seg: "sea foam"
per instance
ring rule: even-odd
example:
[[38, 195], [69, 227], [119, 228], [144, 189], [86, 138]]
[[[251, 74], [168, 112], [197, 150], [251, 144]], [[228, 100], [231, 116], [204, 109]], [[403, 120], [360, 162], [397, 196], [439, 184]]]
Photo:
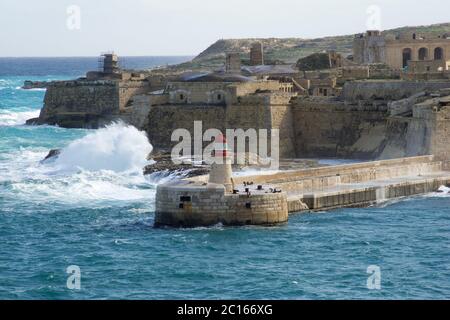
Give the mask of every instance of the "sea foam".
[[20, 111], [0, 110], [0, 126], [8, 126], [21, 125], [25, 124], [26, 120], [38, 117], [40, 113], [40, 110]]
[[90, 171], [109, 170], [117, 172], [132, 171], [141, 170], [147, 163], [147, 156], [152, 151], [152, 147], [147, 138], [146, 133], [139, 131], [134, 127], [120, 123], [115, 123], [99, 130], [73, 142], [63, 149], [55, 164], [66, 169], [81, 169]]

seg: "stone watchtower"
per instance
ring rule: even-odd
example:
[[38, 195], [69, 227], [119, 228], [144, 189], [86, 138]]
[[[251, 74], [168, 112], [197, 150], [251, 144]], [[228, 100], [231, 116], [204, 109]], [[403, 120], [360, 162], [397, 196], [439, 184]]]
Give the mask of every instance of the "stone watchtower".
[[355, 36], [353, 43], [354, 62], [359, 64], [363, 64], [384, 63], [385, 61], [386, 44], [385, 39], [381, 31], [375, 30], [370, 30], [363, 34], [359, 34]]
[[263, 65], [264, 65], [264, 57], [263, 44], [260, 42], [254, 42], [252, 46], [250, 52], [250, 65], [254, 66]]
[[231, 159], [232, 161], [231, 153], [229, 152], [227, 143], [225, 137], [222, 135], [216, 136], [215, 143], [214, 155], [213, 160], [214, 162], [211, 167], [210, 175], [209, 179], [209, 183], [220, 184], [225, 186], [226, 192], [233, 192], [232, 174]]
[[226, 60], [225, 71], [228, 73], [240, 73], [241, 71], [241, 65], [240, 54], [237, 52], [228, 52], [226, 55]]
[[113, 53], [102, 54], [103, 58], [104, 56], [103, 63], [103, 73], [108, 74], [118, 73], [119, 71], [119, 59], [117, 55]]

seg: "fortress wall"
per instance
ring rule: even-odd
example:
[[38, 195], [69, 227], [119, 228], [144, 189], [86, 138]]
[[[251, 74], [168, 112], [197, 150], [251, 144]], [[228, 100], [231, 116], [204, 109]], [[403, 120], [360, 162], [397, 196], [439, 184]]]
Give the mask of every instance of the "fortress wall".
[[262, 129], [267, 129], [270, 125], [270, 110], [268, 106], [260, 104], [255, 105], [231, 105], [226, 108], [226, 116], [225, 125], [227, 129], [235, 129], [240, 128], [245, 130], [253, 128], [257, 130]]
[[70, 81], [55, 83], [48, 87], [44, 101], [44, 105], [39, 118], [39, 123], [57, 124], [63, 127], [77, 127], [81, 128], [88, 127], [96, 127], [99, 119], [104, 115], [118, 115], [120, 102], [119, 99], [119, 89], [116, 83], [112, 81]]
[[344, 85], [341, 97], [346, 101], [355, 103], [361, 100], [397, 100], [404, 99], [418, 93], [425, 91], [434, 91], [445, 88], [450, 88], [450, 81], [423, 82], [394, 80], [390, 81], [382, 80], [384, 81], [358, 81], [348, 82]]
[[212, 128], [218, 129], [222, 131], [225, 129], [226, 110], [225, 106], [209, 106], [187, 105], [161, 105], [152, 107], [148, 115], [148, 124], [146, 130], [150, 141], [155, 149], [171, 149], [178, 142], [171, 142], [171, 137], [174, 130], [182, 128], [188, 130], [191, 134], [192, 140], [194, 137], [194, 121], [202, 121], [203, 125], [203, 131]]
[[280, 140], [279, 151], [279, 156], [282, 158], [292, 158], [296, 156], [294, 141], [295, 136], [294, 132], [292, 112], [291, 106], [287, 105], [272, 105], [270, 106], [262, 104], [248, 105], [238, 104], [240, 105], [232, 105], [227, 107], [226, 116], [226, 128], [231, 129], [256, 129], [257, 131], [260, 129], [267, 129], [268, 147], [269, 157], [271, 150], [271, 129], [279, 129], [279, 136]]
[[[226, 85], [222, 82], [170, 82], [170, 93], [171, 91], [170, 100], [171, 104], [179, 103], [198, 104], [203, 104], [206, 102], [212, 102], [211, 92], [223, 92], [224, 95], [226, 95]], [[183, 94], [187, 97], [185, 102], [181, 101], [178, 96], [179, 94]]]
[[343, 103], [339, 103], [335, 101], [331, 102], [324, 100], [322, 102], [301, 100], [296, 102], [293, 108], [293, 118], [296, 147], [296, 152], [298, 157], [331, 157], [365, 159], [373, 159], [377, 157], [381, 150], [384, 139], [385, 141], [386, 108], [382, 107], [378, 108], [370, 106], [365, 107], [347, 106]]
[[[252, 129], [256, 129], [259, 139], [259, 129], [266, 129], [267, 137], [267, 149], [268, 157], [271, 153], [271, 136], [272, 120], [271, 109], [273, 108], [264, 103], [258, 104], [250, 104], [228, 105], [226, 111], [226, 129], [241, 129], [245, 130]], [[247, 146], [246, 145], [247, 151], [250, 151]]]
[[434, 110], [432, 105], [421, 104], [413, 107], [413, 118], [394, 117], [389, 119], [386, 132], [387, 139], [387, 143], [385, 148], [380, 156], [381, 159], [386, 159], [400, 157], [405, 157], [419, 155], [432, 154], [441, 160], [450, 160], [450, 107], [443, 107], [438, 111]]
[[202, 121], [203, 131], [210, 129], [218, 129], [225, 133], [225, 129], [234, 129], [239, 128], [245, 130], [252, 128], [257, 129], [265, 129], [270, 121], [270, 116], [267, 112], [268, 108], [260, 105], [221, 106], [175, 105], [161, 105], [152, 107], [149, 113], [147, 131], [149, 138], [156, 148], [169, 149], [177, 143], [170, 142], [172, 133], [175, 129], [182, 128], [187, 129], [193, 138], [193, 129], [194, 121]]
[[119, 106], [120, 110], [124, 110], [127, 106], [131, 98], [136, 95], [143, 94], [149, 91], [150, 89], [149, 83], [146, 81], [123, 81], [119, 83]]
[[225, 133], [225, 129], [244, 129], [242, 130], [254, 129], [258, 132], [261, 129], [268, 129], [268, 150], [269, 154], [271, 144], [270, 137], [271, 133], [270, 129], [275, 128], [280, 130], [280, 156], [285, 158], [288, 157], [295, 157], [294, 139], [295, 137], [294, 132], [292, 112], [290, 106], [269, 106], [261, 104], [257, 104], [241, 105], [218, 106], [166, 105], [152, 106], [149, 113], [148, 122], [145, 127], [151, 142], [154, 143], [154, 147], [162, 149], [169, 149], [176, 144], [170, 141], [172, 133], [175, 129], [182, 128], [186, 129], [191, 132], [193, 138], [193, 125], [194, 121], [202, 121], [204, 131], [211, 128], [218, 129]]
[[236, 90], [236, 96], [243, 96], [254, 93], [258, 90], [263, 91], [267, 90], [270, 91], [275, 91], [279, 90], [280, 86], [280, 85], [279, 81], [256, 81], [254, 82], [246, 82], [240, 83], [235, 86]]
[[279, 130], [279, 134], [280, 142], [279, 146], [280, 158], [296, 158], [295, 138], [295, 134], [293, 116], [292, 107], [287, 105], [280, 105], [278, 106], [271, 106], [271, 128]]
[[431, 138], [431, 151], [438, 159], [446, 161], [450, 161], [450, 106], [445, 106], [435, 113], [436, 119], [433, 128], [433, 134]]

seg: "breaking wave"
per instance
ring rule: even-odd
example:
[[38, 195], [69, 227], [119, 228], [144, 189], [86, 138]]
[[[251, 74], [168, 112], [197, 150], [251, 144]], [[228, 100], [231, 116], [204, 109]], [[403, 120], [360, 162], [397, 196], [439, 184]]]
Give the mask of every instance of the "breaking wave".
[[63, 149], [55, 163], [65, 169], [81, 169], [90, 171], [109, 170], [117, 172], [132, 171], [142, 171], [142, 169], [147, 163], [147, 156], [152, 151], [152, 147], [147, 138], [146, 134], [131, 126], [127, 126], [122, 123], [116, 123], [99, 130], [73, 142]]
[[90, 133], [73, 141], [63, 148], [59, 157], [44, 162], [40, 161], [48, 154], [48, 148], [39, 147], [19, 148], [10, 151], [0, 156], [0, 191], [9, 199], [16, 201], [22, 199], [28, 202], [42, 203], [42, 199], [55, 205], [79, 207], [104, 207], [119, 202], [125, 205], [132, 203], [137, 204], [147, 210], [152, 210], [157, 185], [179, 177], [175, 174], [157, 173], [147, 176], [143, 176], [143, 167], [148, 163], [147, 158], [152, 148], [144, 132], [140, 132], [136, 128], [118, 123]]
[[40, 110], [17, 111], [1, 110], [0, 110], [0, 126], [8, 126], [21, 125], [25, 124], [26, 120], [33, 118], [35, 118], [39, 116]]
[[431, 194], [436, 197], [436, 196], [441, 197], [446, 197], [450, 196], [450, 188], [445, 186], [441, 186], [438, 190], [438, 192], [436, 193]]
[[45, 88], [38, 88], [24, 89], [24, 88], [20, 86], [16, 86], [15, 89], [16, 90], [21, 90], [33, 92], [33, 91], [38, 92], [45, 92], [48, 90]]

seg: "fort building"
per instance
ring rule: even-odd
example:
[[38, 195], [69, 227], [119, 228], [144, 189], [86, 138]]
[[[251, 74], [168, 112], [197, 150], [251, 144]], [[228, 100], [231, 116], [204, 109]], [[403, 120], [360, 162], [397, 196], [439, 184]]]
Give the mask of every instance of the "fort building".
[[[209, 178], [185, 179], [158, 186], [155, 225], [186, 226], [209, 225], [219, 223], [229, 225], [282, 223], [287, 221], [287, 212], [328, 209], [345, 206], [365, 205], [396, 197], [435, 191], [440, 185], [449, 183], [450, 157], [450, 112], [449, 41], [448, 37], [426, 38], [416, 36], [397, 38], [374, 31], [355, 38], [355, 49], [353, 62], [333, 51], [317, 53], [302, 59], [295, 65], [264, 65], [242, 66], [239, 52], [226, 53], [223, 70], [162, 75], [149, 72], [119, 69], [114, 56], [104, 56], [101, 70], [87, 73], [86, 77], [71, 81], [55, 82], [48, 86], [43, 108], [37, 123], [57, 124], [66, 127], [98, 127], [119, 119], [145, 131], [156, 151], [170, 151], [177, 142], [171, 140], [175, 129], [185, 129], [194, 139], [196, 122], [201, 122], [204, 130], [212, 128], [220, 130], [235, 129], [278, 132], [279, 158], [284, 159], [309, 158], [336, 158], [373, 160], [377, 161], [353, 165], [293, 171], [251, 177], [246, 180], [233, 176], [229, 165], [213, 165]], [[272, 140], [269, 134], [268, 157], [271, 153]], [[253, 181], [252, 185], [245, 185], [244, 181]], [[234, 158], [236, 150], [229, 150]]]
[[356, 63], [361, 64], [384, 63], [394, 69], [403, 69], [407, 68], [409, 62], [434, 61], [432, 66], [441, 67], [447, 71], [450, 59], [450, 37], [444, 35], [431, 37], [421, 36], [415, 33], [402, 35], [397, 37], [389, 34], [385, 35], [380, 31], [368, 31], [364, 34], [360, 34], [356, 35], [353, 43], [353, 49], [354, 53], [353, 58]]

